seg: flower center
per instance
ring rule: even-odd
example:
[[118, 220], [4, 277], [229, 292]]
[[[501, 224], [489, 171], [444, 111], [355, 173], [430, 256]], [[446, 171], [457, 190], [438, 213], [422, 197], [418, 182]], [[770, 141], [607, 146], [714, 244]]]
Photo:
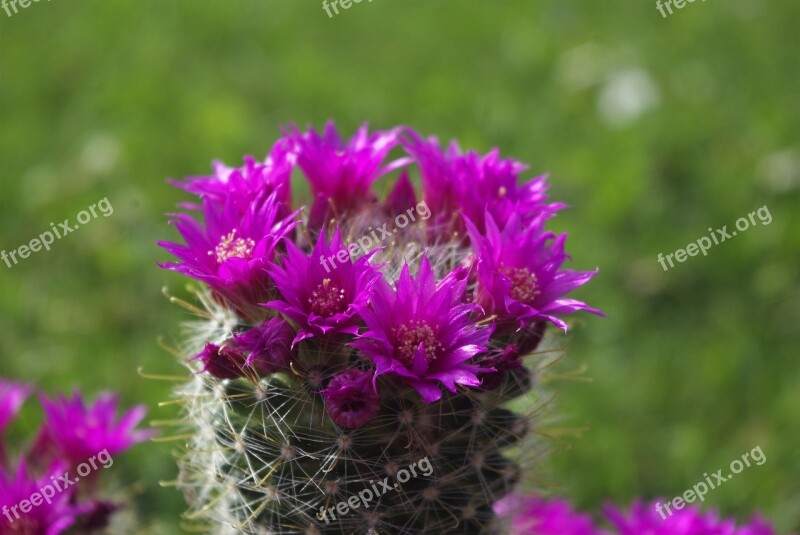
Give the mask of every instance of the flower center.
[[237, 229], [235, 229], [220, 240], [214, 251], [209, 251], [208, 255], [216, 256], [217, 262], [221, 264], [231, 258], [240, 258], [245, 260], [249, 260], [256, 245], [254, 240], [249, 238], [245, 239], [236, 237]]
[[537, 279], [536, 275], [526, 268], [519, 268], [502, 266], [498, 271], [511, 282], [510, 297], [520, 302], [531, 305], [536, 298], [541, 292], [538, 287]]
[[432, 362], [443, 352], [444, 348], [437, 338], [433, 329], [423, 320], [412, 320], [409, 324], [398, 327], [395, 332], [396, 340], [396, 348], [395, 346], [396, 357], [408, 367], [412, 365], [414, 355], [421, 342], [428, 363]]
[[331, 279], [327, 278], [313, 291], [309, 301], [311, 312], [320, 316], [327, 317], [344, 312], [347, 308], [347, 302], [345, 296], [345, 291], [334, 284], [331, 283]]

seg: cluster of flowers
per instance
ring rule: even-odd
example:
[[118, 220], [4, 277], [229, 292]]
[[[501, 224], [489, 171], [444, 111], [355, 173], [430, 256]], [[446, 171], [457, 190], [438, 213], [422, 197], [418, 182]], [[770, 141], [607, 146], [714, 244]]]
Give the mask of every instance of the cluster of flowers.
[[535, 496], [512, 495], [495, 505], [495, 509], [500, 515], [513, 517], [510, 535], [721, 535], [775, 535], [774, 529], [757, 515], [747, 524], [738, 527], [733, 519], [721, 519], [716, 512], [703, 512], [697, 507], [689, 506], [664, 519], [655, 511], [657, 502], [648, 503], [636, 501], [627, 512], [610, 505], [603, 510], [611, 529], [598, 528], [590, 516], [575, 512], [568, 502], [560, 500], [549, 501]]
[[[98, 457], [98, 453], [111, 457], [123, 452], [136, 443], [146, 440], [152, 435], [151, 431], [134, 429], [145, 415], [144, 407], [136, 407], [117, 420], [117, 398], [109, 394], [101, 395], [93, 405], [87, 406], [77, 392], [70, 398], [60, 396], [50, 400], [42, 394], [38, 396], [45, 416], [44, 423], [27, 452], [16, 461], [12, 461], [5, 447], [3, 435], [28, 396], [34, 391], [29, 385], [0, 380], [0, 507], [4, 513], [0, 518], [0, 533], [12, 533], [22, 535], [58, 535], [68, 530], [77, 533], [88, 533], [104, 528], [121, 505], [98, 497], [97, 473], [93, 472], [79, 485], [75, 484], [74, 470], [81, 464]], [[46, 486], [52, 490], [54, 486], [59, 490], [38, 500], [29, 501]], [[107, 458], [104, 462], [114, 462]]]
[[[484, 155], [463, 151], [453, 142], [444, 150], [435, 138], [424, 139], [407, 127], [370, 133], [364, 125], [347, 141], [329, 123], [322, 132], [288, 129], [262, 162], [248, 156], [241, 167], [233, 168], [217, 163], [214, 175], [173, 182], [177, 186], [198, 196], [200, 202], [181, 205], [186, 210], [171, 217], [186, 243], [159, 242], [181, 261], [161, 265], [207, 284], [216, 300], [236, 312], [242, 323], [220, 344], [208, 343], [196, 359], [202, 363], [202, 371], [221, 379], [257, 377], [287, 370], [313, 378], [315, 361], [302, 355], [313, 353], [331, 355], [342, 349], [354, 357], [332, 373], [322, 372], [318, 385], [331, 419], [344, 428], [356, 428], [373, 419], [379, 411], [379, 377], [387, 376], [391, 384], [415, 389], [427, 403], [442, 398], [441, 386], [454, 393], [459, 386], [484, 389], [497, 388], [507, 374], [522, 367], [520, 359], [537, 344], [547, 322], [567, 330], [562, 315], [581, 310], [600, 312], [564, 295], [589, 281], [596, 272], [563, 270], [565, 237], [545, 230], [545, 223], [564, 206], [547, 201], [545, 176], [521, 184], [526, 165], [501, 157], [496, 150]], [[433, 216], [400, 230], [387, 247], [356, 259], [350, 258], [334, 271], [326, 270], [321, 261], [346, 248], [345, 238], [360, 235], [414, 206], [419, 198], [407, 171], [416, 167], [421, 180], [422, 196]], [[290, 180], [295, 170], [301, 171], [312, 197], [308, 211], [293, 206]], [[383, 201], [373, 189], [377, 179], [395, 170], [399, 176]], [[409, 261], [403, 251], [412, 245], [428, 252]]]

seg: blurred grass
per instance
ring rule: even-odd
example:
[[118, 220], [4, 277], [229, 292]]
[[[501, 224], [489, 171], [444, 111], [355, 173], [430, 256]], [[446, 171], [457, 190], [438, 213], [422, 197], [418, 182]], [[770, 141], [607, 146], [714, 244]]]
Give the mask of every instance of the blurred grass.
[[[348, 132], [365, 120], [380, 128], [402, 123], [482, 151], [496, 145], [551, 176], [553, 197], [573, 206], [554, 222], [557, 230], [568, 230], [575, 268], [601, 267], [600, 276], [578, 295], [608, 313], [608, 319], [587, 318], [570, 333], [568, 368], [588, 364], [593, 383], [559, 382], [557, 406], [563, 426], [591, 428], [552, 458], [547, 474], [556, 489], [590, 507], [608, 498], [628, 503], [636, 495], [673, 497], [759, 444], [769, 459], [708, 494], [706, 503], [742, 517], [757, 506], [783, 530], [800, 528], [800, 418], [800, 373], [796, 364], [800, 317], [798, 195], [800, 180], [800, 60], [794, 44], [800, 5], [789, 1], [732, 0], [691, 4], [664, 20], [650, 1], [614, 0], [458, 1], [388, 1], [358, 4], [330, 20], [316, 1], [83, 0], [36, 3], [10, 18], [0, 15], [0, 248], [11, 250], [106, 196], [114, 207], [113, 216], [96, 220], [10, 269], [0, 263], [0, 375], [38, 382], [45, 390], [118, 390], [127, 404], [147, 402], [153, 419], [171, 418], [175, 410], [155, 406], [169, 397], [169, 384], [143, 379], [136, 372], [175, 373], [180, 369], [157, 344], [158, 336], [173, 336], [184, 315], [161, 295], [163, 285], [179, 291], [185, 280], [157, 269], [157, 239], [173, 236], [164, 216], [183, 197], [163, 179], [207, 173], [214, 157], [235, 165], [247, 153], [262, 157], [284, 123], [317, 124], [333, 117]], [[145, 489], [138, 503], [143, 519], [159, 533], [177, 533], [182, 502], [176, 491], [155, 484], [176, 474], [168, 444], [141, 445], [114, 465], [119, 481], [140, 481]], [[766, 204], [774, 219], [664, 273], [655, 260], [659, 252], [667, 254]], [[31, 409], [20, 426], [30, 428], [37, 414]]]

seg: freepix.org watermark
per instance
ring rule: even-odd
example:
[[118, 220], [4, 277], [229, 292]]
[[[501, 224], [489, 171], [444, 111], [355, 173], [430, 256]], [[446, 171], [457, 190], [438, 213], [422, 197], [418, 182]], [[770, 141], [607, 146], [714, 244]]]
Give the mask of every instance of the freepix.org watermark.
[[83, 210], [76, 215], [77, 223], [70, 224], [69, 218], [57, 225], [50, 223], [51, 230], [45, 231], [28, 243], [8, 252], [4, 250], [0, 251], [0, 259], [10, 268], [18, 264], [18, 259], [27, 259], [33, 253], [39, 252], [43, 248], [48, 251], [56, 239], [60, 239], [76, 230], [80, 227], [99, 217], [98, 212], [105, 217], [112, 215], [114, 210], [107, 197], [88, 207], [88, 210]]
[[[17, 4], [22, 8], [28, 8], [33, 1], [35, 3], [41, 0], [2, 0], [0, 4], [10, 18], [12, 14], [11, 10], [13, 9], [13, 14], [18, 13]], [[51, 0], [47, 0], [48, 2]]]
[[403, 229], [411, 223], [417, 221], [415, 214], [423, 221], [431, 217], [431, 211], [425, 201], [421, 201], [417, 205], [398, 215], [394, 218], [395, 228], [387, 229], [389, 223], [385, 223], [376, 229], [369, 227], [370, 233], [349, 244], [348, 248], [339, 250], [336, 254], [326, 257], [320, 255], [320, 262], [327, 272], [337, 268], [336, 260], [342, 264], [367, 254], [381, 242], [391, 237], [398, 232], [398, 229]]
[[[689, 3], [694, 3], [696, 0], [666, 0], [662, 5], [662, 0], [656, 0], [656, 6], [659, 11], [662, 15], [662, 18], [666, 18], [668, 16], [664, 9], [665, 6], [670, 15], [673, 15], [672, 5], [677, 9], [682, 9]], [[707, 0], [702, 0], [703, 3]]]
[[[332, 0], [329, 4], [328, 0], [323, 0], [322, 5], [323, 8], [330, 18], [332, 18], [331, 7], [332, 7], [336, 15], [339, 15], [338, 4], [345, 10], [350, 8], [354, 3], [358, 4], [365, 0]], [[374, 0], [368, 0], [369, 4]]]
[[684, 508], [686, 504], [692, 503], [697, 499], [704, 501], [706, 494], [732, 478], [735, 474], [739, 474], [747, 467], [751, 466], [751, 459], [758, 466], [763, 465], [767, 459], [760, 446], [756, 446], [753, 450], [742, 455], [741, 459], [736, 459], [731, 462], [729, 466], [730, 473], [723, 475], [723, 469], [718, 470], [709, 476], [707, 472], [703, 474], [705, 481], [699, 482], [679, 496], [670, 501], [663, 503], [656, 503], [655, 508], [663, 520], [674, 513], [671, 509], [680, 510]]
[[[91, 457], [85, 462], [77, 466], [76, 471], [78, 475], [71, 479], [68, 471], [60, 476], [50, 476], [51, 482], [42, 486], [38, 492], [34, 492], [28, 499], [23, 499], [17, 504], [11, 507], [4, 505], [2, 511], [11, 525], [21, 518], [20, 513], [27, 514], [44, 503], [51, 504], [55, 496], [63, 492], [79, 482], [81, 477], [85, 478], [101, 468], [106, 469], [112, 466], [114, 461], [106, 448], [96, 455]], [[23, 533], [26, 528], [22, 527]]]
[[[372, 501], [392, 491], [397, 491], [402, 488], [402, 484], [408, 482], [412, 477], [429, 476], [433, 475], [433, 467], [429, 459], [426, 457], [414, 463], [410, 464], [407, 469], [399, 469], [395, 475], [397, 481], [392, 486], [389, 476], [378, 482], [370, 481], [371, 487], [365, 488], [356, 495], [351, 496], [347, 501], [342, 501], [332, 507], [327, 508], [324, 506], [320, 507], [320, 512], [316, 515], [318, 520], [323, 520], [329, 525], [331, 520], [336, 521], [335, 513], [339, 514], [340, 518], [348, 514], [351, 510], [355, 510], [362, 506], [368, 510]], [[421, 470], [419, 475], [417, 469]]]
[[658, 253], [658, 260], [664, 271], [668, 271], [667, 262], [670, 268], [674, 267], [673, 258], [678, 262], [682, 263], [690, 256], [695, 256], [702, 251], [703, 256], [707, 256], [707, 251], [714, 245], [718, 245], [730, 238], [735, 237], [739, 231], [743, 232], [752, 226], [757, 224], [755, 216], [757, 215], [761, 224], [768, 225], [773, 221], [768, 206], [764, 205], [756, 211], [750, 212], [747, 217], [738, 218], [735, 224], [737, 230], [727, 231], [727, 224], [720, 229], [715, 230], [709, 227], [709, 236], [704, 236], [693, 242], [687, 245], [686, 249], [679, 249], [672, 253], [665, 255]]

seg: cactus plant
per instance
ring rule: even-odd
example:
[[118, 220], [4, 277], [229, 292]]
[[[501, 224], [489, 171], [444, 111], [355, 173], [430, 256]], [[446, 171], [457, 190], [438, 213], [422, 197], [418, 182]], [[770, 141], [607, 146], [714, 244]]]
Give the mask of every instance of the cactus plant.
[[58, 535], [65, 533], [80, 535], [107, 533], [133, 533], [137, 528], [135, 511], [129, 502], [130, 494], [113, 490], [104, 484], [101, 472], [113, 466], [115, 457], [136, 444], [153, 437], [153, 430], [136, 428], [147, 412], [143, 406], [137, 406], [117, 417], [118, 398], [110, 393], [101, 394], [94, 403], [88, 404], [77, 390], [71, 397], [59, 396], [51, 399], [39, 392], [39, 401], [44, 414], [44, 421], [33, 439], [22, 448], [4, 435], [28, 397], [36, 390], [33, 386], [0, 378], [0, 513], [0, 533], [7, 535]]
[[[193, 291], [202, 308], [186, 304], [201, 317], [192, 322], [180, 351], [193, 375], [177, 392], [189, 438], [179, 457], [179, 485], [191, 507], [185, 516], [211, 533], [282, 534], [485, 534], [509, 532], [492, 506], [512, 491], [537, 460], [541, 448], [535, 440], [539, 373], [552, 357], [538, 348], [550, 323], [566, 331], [563, 315], [582, 310], [600, 312], [564, 295], [587, 282], [596, 273], [565, 270], [564, 236], [545, 231], [546, 223], [563, 205], [547, 202], [545, 178], [519, 183], [525, 166], [494, 151], [486, 155], [462, 151], [454, 142], [444, 151], [434, 138], [424, 139], [408, 127], [372, 133], [362, 126], [350, 140], [343, 140], [331, 123], [320, 133], [289, 128], [262, 162], [249, 157], [239, 169], [217, 164], [214, 176], [190, 178], [175, 184], [200, 198], [172, 220], [186, 243], [160, 242], [180, 261], [161, 265], [204, 283]], [[301, 175], [300, 189], [311, 191], [308, 210], [296, 209], [291, 190], [292, 174]], [[385, 200], [379, 200], [374, 183], [384, 175], [398, 175]], [[536, 409], [522, 412], [508, 405], [522, 397], [531, 398]], [[409, 171], [419, 174], [423, 194], [419, 198]]]

